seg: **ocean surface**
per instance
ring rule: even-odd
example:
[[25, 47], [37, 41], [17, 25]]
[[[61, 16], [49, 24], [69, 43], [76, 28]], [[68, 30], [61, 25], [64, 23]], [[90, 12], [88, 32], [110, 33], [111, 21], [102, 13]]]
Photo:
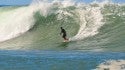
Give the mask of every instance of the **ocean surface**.
[[[105, 70], [103, 69], [97, 69], [100, 64], [106, 62], [107, 61], [116, 60], [114, 61], [119, 62], [121, 60], [125, 60], [125, 55], [124, 55], [125, 53], [119, 52], [121, 53], [111, 52], [100, 52], [102, 53], [96, 52], [88, 52], [72, 51], [7, 51], [3, 50], [5, 51], [0, 51], [0, 69], [3, 70]], [[105, 65], [107, 64], [107, 68], [108, 67], [108, 63], [104, 63], [106, 64]], [[124, 69], [120, 69], [118, 70], [122, 70]], [[121, 65], [123, 65], [122, 63]], [[114, 70], [116, 70], [115, 68]], [[125, 70], [125, 67], [124, 68]]]
[[[101, 2], [93, 2], [88, 4], [75, 2], [71, 0], [66, 0], [62, 1], [52, 0], [51, 2], [46, 0], [40, 1], [42, 0], [34, 0], [30, 5], [26, 6], [4, 6], [0, 7], [0, 70], [108, 70], [108, 68], [111, 70], [121, 70], [125, 69], [125, 48], [125, 4], [120, 4], [107, 1]], [[60, 35], [60, 27], [62, 27], [67, 31], [68, 39], [69, 37], [69, 42], [64, 43], [62, 38]], [[112, 65], [113, 65], [117, 68], [115, 69], [111, 69]], [[103, 66], [106, 63], [107, 66]], [[103, 68], [104, 67], [104, 69], [100, 69]]]

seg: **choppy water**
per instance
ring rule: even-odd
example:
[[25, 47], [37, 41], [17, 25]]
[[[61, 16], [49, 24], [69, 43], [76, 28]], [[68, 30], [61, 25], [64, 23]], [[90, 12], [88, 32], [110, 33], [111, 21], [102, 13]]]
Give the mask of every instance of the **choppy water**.
[[111, 52], [113, 53], [109, 52], [109, 53], [104, 52], [100, 53], [96, 52], [87, 52], [71, 51], [0, 51], [0, 69], [3, 70], [93, 70], [99, 67], [97, 66], [100, 65], [100, 64], [110, 60], [116, 60], [116, 61], [125, 59], [125, 55], [124, 55], [125, 53], [120, 52], [122, 53]]

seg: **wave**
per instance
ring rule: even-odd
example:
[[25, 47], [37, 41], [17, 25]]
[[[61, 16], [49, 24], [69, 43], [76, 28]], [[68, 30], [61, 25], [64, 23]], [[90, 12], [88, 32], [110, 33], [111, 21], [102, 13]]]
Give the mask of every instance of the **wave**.
[[[96, 2], [88, 4], [74, 2], [70, 0], [56, 1], [57, 0], [52, 1], [48, 1], [34, 0], [29, 6], [17, 7], [2, 7], [0, 8], [0, 12], [1, 16], [0, 17], [0, 42], [1, 49], [52, 49], [56, 49], [81, 50], [94, 50], [99, 49], [116, 51], [121, 50], [119, 51], [123, 50], [125, 37], [124, 34], [125, 24], [124, 26], [125, 5], [115, 4], [116, 3], [102, 2], [100, 3]], [[59, 34], [60, 32], [60, 27], [64, 27], [66, 30], [69, 38], [71, 42], [69, 43], [62, 43], [63, 40], [61, 38]]]
[[[11, 7], [11, 8], [3, 8], [5, 9], [4, 11], [2, 7], [0, 10], [0, 15], [1, 13], [0, 22], [0, 42], [10, 39], [11, 39], [18, 36], [23, 33], [27, 31], [34, 25], [33, 13], [34, 12], [29, 9], [30, 8], [24, 7], [14, 9]], [[28, 10], [27, 11], [27, 12], [24, 11]], [[12, 8], [12, 10], [10, 9]]]

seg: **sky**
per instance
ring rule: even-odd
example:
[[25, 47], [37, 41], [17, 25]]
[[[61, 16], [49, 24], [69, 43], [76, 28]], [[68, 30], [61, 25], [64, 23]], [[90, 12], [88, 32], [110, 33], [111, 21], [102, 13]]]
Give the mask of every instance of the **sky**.
[[[31, 0], [0, 0], [0, 5], [27, 5], [31, 3], [33, 1]], [[125, 3], [125, 0], [111, 0], [117, 3]], [[93, 1], [95, 0], [75, 0], [78, 1], [88, 3]], [[98, 1], [102, 1], [104, 0], [100, 0]]]
[[31, 3], [33, 1], [31, 0], [0, 0], [0, 5], [26, 5]]

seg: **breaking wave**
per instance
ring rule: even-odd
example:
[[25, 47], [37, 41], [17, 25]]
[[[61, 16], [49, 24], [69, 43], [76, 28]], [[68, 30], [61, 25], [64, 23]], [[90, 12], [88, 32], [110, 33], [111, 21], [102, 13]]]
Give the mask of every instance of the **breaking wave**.
[[[124, 33], [125, 27], [125, 11], [125, 5], [115, 4], [117, 3], [102, 2], [100, 3], [96, 2], [88, 4], [75, 2], [70, 0], [56, 1], [58, 0], [51, 1], [51, 2], [46, 0], [40, 1], [42, 0], [34, 0], [29, 6], [15, 7], [9, 6], [11, 7], [1, 7], [0, 10], [0, 43], [1, 49], [43, 49], [45, 50], [50, 49], [54, 49], [81, 50], [93, 50], [97, 51], [108, 50], [116, 51], [120, 50], [124, 51], [125, 50], [121, 48], [123, 48], [125, 44], [124, 39], [125, 41], [125, 31]], [[59, 36], [60, 31], [60, 27], [64, 27], [67, 31], [68, 37], [71, 42], [67, 43], [62, 43], [63, 39]], [[114, 47], [116, 48], [114, 50], [113, 46]]]

